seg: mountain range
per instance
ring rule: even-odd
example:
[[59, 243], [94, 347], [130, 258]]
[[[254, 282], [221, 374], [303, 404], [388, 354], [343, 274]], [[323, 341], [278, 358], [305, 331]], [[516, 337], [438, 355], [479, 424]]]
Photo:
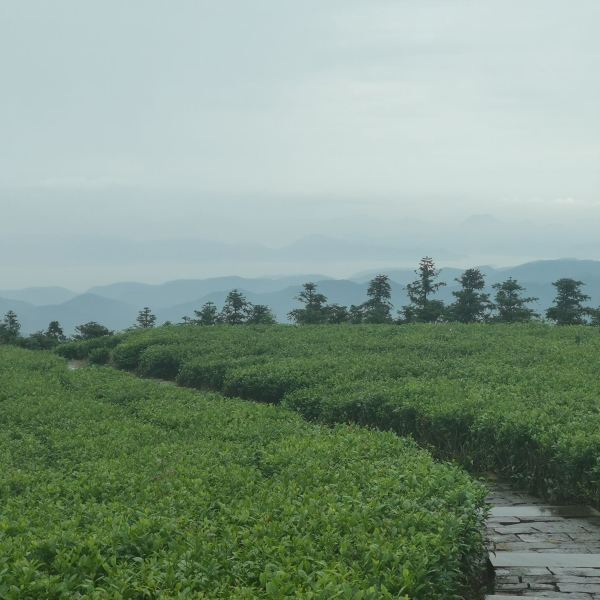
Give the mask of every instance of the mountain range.
[[[133, 324], [138, 311], [145, 306], [150, 306], [157, 316], [159, 323], [165, 321], [180, 322], [183, 316], [190, 316], [206, 302], [211, 301], [220, 306], [229, 290], [235, 288], [241, 290], [251, 302], [270, 305], [280, 322], [285, 322], [287, 313], [299, 305], [295, 299], [303, 282], [314, 281], [330, 301], [344, 305], [359, 304], [365, 300], [368, 281], [379, 272], [388, 273], [392, 284], [392, 299], [397, 309], [407, 302], [405, 285], [416, 278], [412, 269], [384, 269], [380, 271], [365, 271], [347, 279], [334, 279], [320, 274], [310, 274], [264, 278], [223, 277], [204, 279], [175, 280], [160, 284], [126, 282], [94, 287], [82, 294], [60, 287], [36, 287], [17, 290], [0, 290], [0, 314], [13, 310], [18, 314], [24, 335], [45, 328], [51, 320], [59, 320], [66, 333], [72, 333], [77, 325], [92, 320], [97, 321], [113, 329], [123, 329]], [[541, 312], [550, 305], [554, 297], [552, 282], [561, 277], [571, 277], [585, 282], [584, 291], [591, 296], [590, 305], [597, 306], [600, 302], [600, 261], [590, 260], [562, 259], [531, 262], [507, 268], [481, 267], [490, 292], [493, 284], [513, 276], [527, 289], [527, 294], [540, 298], [534, 307]], [[453, 301], [452, 293], [459, 285], [454, 281], [464, 270], [455, 268], [443, 268], [439, 278], [448, 284], [441, 289], [437, 297], [447, 302]]]

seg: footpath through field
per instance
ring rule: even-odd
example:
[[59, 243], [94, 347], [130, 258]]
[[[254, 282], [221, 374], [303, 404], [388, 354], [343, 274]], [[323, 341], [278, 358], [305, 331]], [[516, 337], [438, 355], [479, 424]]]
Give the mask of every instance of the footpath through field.
[[492, 506], [487, 525], [487, 536], [490, 561], [495, 573], [495, 594], [487, 596], [488, 600], [503, 600], [522, 598], [554, 598], [566, 600], [600, 600], [600, 512], [587, 506], [558, 506], [545, 504], [538, 498], [516, 491], [507, 484], [492, 482], [488, 502]]

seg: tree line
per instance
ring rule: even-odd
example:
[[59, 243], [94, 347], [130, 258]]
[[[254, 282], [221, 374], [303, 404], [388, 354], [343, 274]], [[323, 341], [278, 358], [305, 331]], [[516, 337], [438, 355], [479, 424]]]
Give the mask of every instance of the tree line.
[[[329, 302], [313, 282], [305, 283], [296, 298], [301, 306], [288, 313], [289, 321], [299, 325], [332, 324], [391, 324], [455, 322], [466, 323], [520, 323], [545, 319], [557, 325], [600, 325], [600, 309], [584, 305], [591, 298], [582, 291], [584, 282], [569, 278], [561, 278], [551, 284], [557, 289], [554, 302], [542, 316], [528, 305], [539, 299], [526, 295], [526, 289], [513, 277], [492, 286], [493, 295], [485, 291], [486, 284], [483, 273], [477, 268], [466, 269], [456, 280], [460, 288], [452, 293], [454, 301], [448, 305], [434, 296], [446, 283], [439, 280], [440, 271], [431, 257], [423, 257], [415, 273], [417, 278], [405, 287], [409, 302], [394, 314], [390, 278], [384, 274], [377, 275], [368, 284], [366, 301], [359, 305], [345, 306]], [[276, 323], [275, 315], [267, 305], [250, 303], [241, 291], [233, 289], [227, 295], [220, 311], [214, 302], [206, 302], [192, 317], [183, 316], [180, 325], [214, 326], [219, 325], [270, 325]], [[15, 311], [7, 312], [0, 324], [0, 343], [15, 344], [34, 349], [50, 349], [68, 339], [58, 321], [51, 321], [47, 329], [36, 332], [27, 337], [20, 336], [21, 326]], [[114, 334], [110, 329], [94, 321], [77, 326], [71, 339], [83, 340]], [[148, 306], [138, 312], [135, 324], [130, 329], [147, 329], [156, 326], [156, 317]]]

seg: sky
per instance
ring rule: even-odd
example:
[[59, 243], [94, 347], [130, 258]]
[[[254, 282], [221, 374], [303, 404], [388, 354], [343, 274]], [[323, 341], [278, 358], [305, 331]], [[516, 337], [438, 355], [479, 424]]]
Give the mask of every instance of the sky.
[[[530, 259], [569, 256], [600, 259], [597, 231], [600, 225], [600, 3], [596, 0], [245, 0], [102, 0], [0, 0], [0, 289], [39, 285], [63, 285], [78, 289], [119, 280], [163, 281], [170, 278], [317, 271], [339, 276], [382, 264], [406, 267], [430, 247], [440, 264], [516, 264]], [[303, 258], [280, 250], [296, 243], [328, 247], [323, 235], [349, 245], [347, 258]], [[248, 252], [248, 245], [265, 245], [271, 252]], [[361, 253], [368, 244], [382, 248], [379, 252]], [[195, 240], [205, 253], [189, 252]], [[151, 241], [166, 253], [152, 252]]]

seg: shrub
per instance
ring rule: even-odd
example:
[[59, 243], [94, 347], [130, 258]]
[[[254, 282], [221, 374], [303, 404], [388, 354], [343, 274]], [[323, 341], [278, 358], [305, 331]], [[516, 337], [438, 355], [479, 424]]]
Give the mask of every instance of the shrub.
[[110, 350], [105, 347], [99, 347], [91, 350], [88, 355], [88, 359], [91, 364], [104, 365], [108, 363], [110, 359]]
[[171, 345], [158, 345], [148, 347], [141, 353], [137, 370], [140, 375], [170, 380], [175, 379], [177, 375], [183, 359], [182, 352], [177, 346]]
[[179, 384], [222, 390], [228, 395], [270, 403], [283, 402], [307, 418], [328, 423], [351, 422], [411, 436], [443, 458], [456, 459], [469, 468], [498, 471], [554, 499], [600, 504], [600, 381], [597, 376], [600, 338], [591, 327], [558, 328], [540, 324], [459, 325], [454, 323], [431, 325], [329, 327], [317, 326], [294, 327], [277, 325], [260, 329], [251, 327], [172, 328], [148, 334], [130, 333], [121, 346], [173, 344], [185, 346], [186, 361], [178, 378]]
[[0, 421], [11, 425], [0, 439], [0, 548], [0, 596], [8, 598], [299, 598], [360, 598], [367, 600], [414, 598], [440, 600], [464, 598], [486, 554], [482, 538], [485, 490], [458, 468], [434, 462], [428, 453], [395, 435], [349, 426], [326, 427], [308, 424], [289, 410], [143, 381], [111, 369], [89, 369], [68, 373], [64, 361], [50, 354], [1, 347], [0, 352]]

